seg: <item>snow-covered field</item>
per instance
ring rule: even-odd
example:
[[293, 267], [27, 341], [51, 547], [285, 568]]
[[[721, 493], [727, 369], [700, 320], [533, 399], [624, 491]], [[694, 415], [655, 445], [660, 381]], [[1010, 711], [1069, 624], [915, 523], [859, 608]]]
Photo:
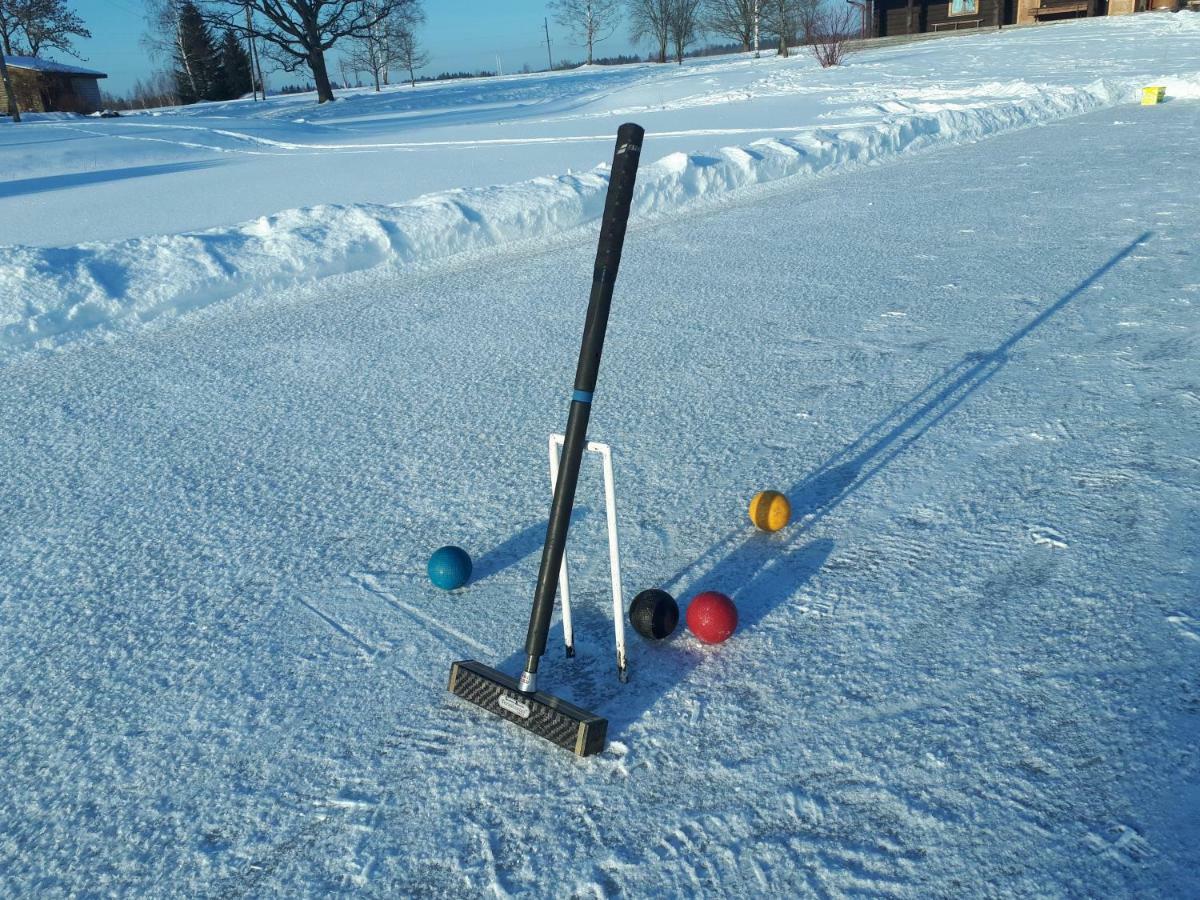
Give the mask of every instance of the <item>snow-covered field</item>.
[[[204, 236], [156, 238], [198, 223], [159, 214], [140, 179], [107, 185], [124, 192], [107, 241], [64, 227], [41, 248], [3, 249], [5, 355], [0, 365], [0, 895], [317, 896], [1200, 896], [1200, 15], [1137, 16], [864, 53], [836, 74], [803, 62], [710, 63], [541, 79], [564, 87], [553, 116], [520, 107], [521, 79], [427, 89], [479, 93], [402, 118], [404, 93], [252, 118], [238, 110], [237, 132], [295, 142], [300, 116], [346, 140], [355, 103], [363, 126], [429, 140], [430, 129], [476, 138], [607, 133], [633, 118], [655, 131], [619, 280], [591, 435], [614, 444], [626, 588], [667, 587], [684, 601], [707, 587], [738, 601], [742, 628], [726, 645], [705, 648], [682, 632], [662, 647], [633, 640], [630, 684], [617, 684], [608, 650], [607, 571], [597, 473], [589, 467], [571, 537], [579, 656], [563, 660], [557, 624], [544, 670], [546, 686], [609, 717], [611, 747], [583, 762], [464, 705], [444, 691], [450, 661], [468, 656], [515, 670], [546, 520], [545, 434], [562, 428], [605, 185], [602, 171], [565, 179], [611, 153], [611, 140], [538, 146], [541, 169], [478, 147], [454, 182], [455, 152], [287, 151], [271, 158], [287, 174], [322, 158], [348, 196], [276, 201], [246, 197], [227, 176], [243, 163], [154, 175], [164, 186], [212, 176], [230, 211]], [[250, 225], [229, 224], [317, 199], [353, 198], [346, 167], [427, 161], [441, 182], [377, 197], [400, 205], [297, 211]], [[431, 589], [424, 560], [441, 543], [462, 543], [476, 558], [476, 579], [464, 592]], [[799, 520], [770, 537], [752, 532], [743, 509], [754, 490], [786, 490]], [[125, 166], [166, 165], [137, 155], [184, 151], [64, 132], [61, 121], [19, 131], [19, 139], [120, 145]], [[763, 132], [769, 143], [696, 133], [761, 120], [823, 127]], [[104, 186], [25, 194], [23, 210], [73, 196], [85, 211]], [[621, 90], [674, 97], [670, 110], [621, 109]], [[1173, 73], [1159, 108], [1137, 107], [1133, 88]], [[52, 306], [91, 277], [109, 299]], [[204, 284], [186, 258], [229, 251]]]
[[674, 67], [638, 66], [395, 88], [382, 95], [361, 91], [318, 110], [309, 97], [211, 104], [156, 115], [46, 122], [0, 132], [0, 244], [9, 244], [0, 265], [0, 355], [57, 345], [96, 330], [127, 330], [261, 286], [279, 287], [391, 261], [418, 265], [495, 244], [543, 240], [598, 217], [616, 124], [633, 118], [649, 130], [638, 215], [665, 213], [754, 183], [841, 169], [1129, 102], [1148, 81], [1164, 84], [1176, 100], [1200, 97], [1200, 14], [1180, 13], [1006, 31], [861, 52], [847, 67], [822, 72], [805, 53], [788, 60], [735, 57]]

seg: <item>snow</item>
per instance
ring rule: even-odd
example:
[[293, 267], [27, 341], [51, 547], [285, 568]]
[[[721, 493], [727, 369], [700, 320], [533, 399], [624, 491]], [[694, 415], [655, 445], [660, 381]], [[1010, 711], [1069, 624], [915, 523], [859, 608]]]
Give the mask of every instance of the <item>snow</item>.
[[74, 75], [93, 76], [99, 78], [107, 78], [106, 74], [101, 72], [38, 57], [29, 56], [5, 55], [4, 60], [8, 66], [18, 68], [46, 72]]
[[979, 108], [1090, 85], [1099, 79], [1134, 79], [1134, 90], [1147, 78], [1194, 76], [1200, 69], [1195, 14], [1184, 13], [1018, 29], [875, 49], [852, 57], [850, 66], [823, 71], [804, 53], [787, 60], [741, 56], [695, 61], [681, 67], [644, 65], [395, 87], [377, 95], [371, 90], [344, 91], [338, 103], [317, 107], [312, 95], [210, 104], [106, 120], [85, 119], [38, 127], [44, 138], [31, 144], [29, 130], [0, 127], [0, 243], [54, 247], [230, 226], [287, 209], [327, 205], [399, 203], [448, 189], [488, 187], [550, 175], [590, 171], [610, 158], [612, 137], [621, 121], [632, 118], [649, 129], [652, 158], [674, 152], [706, 154], [721, 146], [744, 146], [759, 139], [807, 133], [818, 126], [878, 122], [913, 112]]
[[[92, 220], [76, 208], [90, 184], [191, 178], [204, 187], [227, 170], [204, 161], [146, 163], [141, 150], [125, 152], [126, 143], [151, 141], [171, 147], [256, 154], [301, 152], [326, 168], [345, 151], [404, 152], [437, 148], [447, 162], [424, 167], [448, 183], [464, 175], [450, 150], [506, 156], [506, 147], [544, 146], [537, 160], [573, 158], [563, 146], [586, 145], [588, 157], [610, 152], [611, 135], [592, 123], [637, 115], [649, 125], [646, 147], [652, 161], [640, 178], [636, 208], [639, 216], [662, 214], [757, 184], [869, 164], [947, 143], [959, 143], [1135, 100], [1148, 79], [1166, 84], [1170, 96], [1181, 99], [1200, 95], [1200, 15], [1188, 13], [1047, 29], [1061, 38], [1047, 42], [1039, 28], [863, 53], [860, 62], [825, 76], [811, 60], [737, 60], [667, 71], [646, 67], [510, 79], [352, 97], [342, 105], [313, 111], [301, 127], [309, 141], [285, 140], [296, 124], [279, 122], [279, 110], [295, 113], [296, 100], [256, 107], [250, 101], [215, 106], [238, 110], [260, 126], [257, 134], [206, 123], [165, 126], [173, 134], [197, 135], [187, 140], [145, 136], [164, 127], [137, 121], [42, 126], [50, 141], [67, 132], [103, 136], [122, 147], [121, 168], [33, 177], [9, 184], [10, 200], [36, 206], [27, 196], [66, 198], [81, 224]], [[507, 243], [542, 240], [596, 220], [601, 209], [607, 170], [603, 164], [579, 175], [543, 175], [522, 183], [447, 189], [398, 204], [344, 204], [287, 210], [230, 227], [51, 248], [11, 246], [0, 270], [0, 355], [54, 347], [94, 330], [125, 330], [228, 298], [252, 286], [284, 286], [391, 261], [414, 265]], [[403, 129], [409, 107], [425, 102], [438, 109], [445, 93], [466, 95], [470, 110], [429, 114], [444, 139], [444, 117], [472, 122], [470, 140], [334, 142], [329, 132], [368, 120]], [[742, 146], [662, 154], [675, 141], [712, 143], [746, 131], [743, 127], [710, 127], [730, 115], [777, 119], [780, 100], [792, 105], [802, 97], [810, 106], [790, 127]], [[1123, 64], [1140, 72], [1121, 75], [1121, 54], [1075, 65], [1070, 78], [1043, 76], [1044, 55], [1080, 55], [1136, 34], [1138, 53], [1160, 46], [1162, 57], [1151, 65], [1138, 55]], [[942, 78], [948, 55], [960, 66], [981, 57], [1012, 70], [1012, 54], [1028, 51], [1030, 60], [1020, 78], [993, 82], [985, 65], [971, 81]], [[99, 137], [47, 153], [39, 142], [35, 151], [44, 168], [60, 153], [71, 159], [102, 141]], [[499, 109], [515, 117], [508, 125], [480, 127], [479, 116], [494, 117]], [[236, 197], [237, 184], [224, 184], [211, 196], [224, 205]], [[275, 174], [292, 186], [303, 179], [286, 161]], [[657, 108], [628, 104], [656, 92], [663, 98]], [[323, 190], [345, 190], [340, 178], [321, 178]], [[139, 201], [128, 208], [140, 221], [149, 204]], [[13, 227], [28, 229], [28, 218], [9, 219]], [[517, 111], [527, 104], [537, 110], [537, 118]], [[317, 119], [322, 141], [311, 140]], [[105, 219], [123, 220], [105, 209]]]
[[[46, 300], [25, 343], [9, 340], [0, 375], [0, 730], [6, 801], [0, 805], [0, 895], [483, 896], [1195, 896], [1200, 893], [1200, 592], [1197, 430], [1200, 285], [1199, 105], [1188, 98], [1144, 108], [1125, 90], [1176, 67], [1186, 87], [1193, 18], [1142, 15], [1123, 21], [1147, 41], [1050, 77], [1032, 52], [1007, 96], [988, 75], [896, 120], [842, 121], [732, 149], [674, 147], [647, 166], [619, 277], [590, 436], [613, 445], [626, 593], [664, 586], [685, 601], [703, 588], [732, 593], [742, 626], [727, 644], [705, 648], [682, 632], [660, 647], [631, 636], [630, 685], [613, 673], [599, 472], [586, 466], [570, 548], [579, 656], [565, 661], [555, 623], [543, 684], [611, 719], [610, 749], [580, 761], [455, 699], [444, 688], [451, 660], [473, 657], [516, 671], [546, 519], [545, 435], [562, 427], [590, 277], [603, 171], [549, 169], [385, 205], [287, 211], [203, 234], [131, 235], [88, 245], [6, 248], [4, 295], [91, 289], [72, 320]], [[1022, 39], [1030, 49], [1123, 32], [1088, 22], [919, 45], [945, 86], [975, 66], [980, 41]], [[476, 580], [454, 595], [431, 589], [422, 572], [429, 552], [452, 541], [473, 553]], [[773, 537], [752, 532], [744, 506], [761, 487], [787, 492], [798, 521]], [[680, 107], [696, 128], [738, 127], [728, 105]]]

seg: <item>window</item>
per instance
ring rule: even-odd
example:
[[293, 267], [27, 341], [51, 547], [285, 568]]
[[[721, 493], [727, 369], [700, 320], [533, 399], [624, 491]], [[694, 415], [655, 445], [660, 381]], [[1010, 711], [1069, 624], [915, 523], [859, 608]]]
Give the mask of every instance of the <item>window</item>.
[[950, 0], [949, 7], [949, 16], [978, 15], [978, 0]]

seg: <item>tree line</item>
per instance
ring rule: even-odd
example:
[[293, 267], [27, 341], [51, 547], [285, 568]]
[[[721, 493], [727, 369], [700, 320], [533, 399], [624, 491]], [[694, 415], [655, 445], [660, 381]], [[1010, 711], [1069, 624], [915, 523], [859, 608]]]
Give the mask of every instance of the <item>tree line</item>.
[[[175, 103], [230, 99], [264, 88], [261, 58], [285, 73], [303, 72], [308, 75], [321, 103], [335, 99], [327, 53], [337, 46], [345, 83], [345, 70], [368, 73], [377, 90], [390, 82], [393, 71], [403, 71], [414, 85], [417, 70], [429, 62], [415, 35], [425, 18], [419, 0], [147, 0], [149, 27], [143, 43], [158, 56], [169, 58]], [[149, 95], [159, 99], [165, 81], [160, 75], [135, 86], [133, 104]]]
[[732, 40], [746, 52], [774, 43], [780, 56], [787, 57], [793, 45], [810, 45], [821, 64], [837, 64], [839, 53], [832, 63], [826, 46], [832, 42], [843, 47], [847, 39], [860, 36], [861, 27], [856, 25], [853, 9], [830, 9], [819, 0], [549, 0], [556, 22], [568, 31], [578, 46], [586, 50], [586, 63], [593, 63], [595, 45], [613, 35], [626, 22], [631, 40], [652, 46], [654, 59], [663, 64], [670, 58], [681, 64], [690, 49], [705, 33]]
[[[177, 11], [166, 20], [175, 30], [158, 28], [179, 46], [182, 21], [178, 8], [194, 5], [204, 26], [223, 37], [214, 57], [220, 59], [226, 46], [234, 56], [233, 45], [261, 46], [260, 54], [286, 73], [303, 72], [313, 84], [319, 104], [335, 99], [327, 54], [337, 46], [346, 83], [345, 69], [367, 73], [377, 90], [388, 83], [393, 71], [404, 71], [410, 84], [416, 84], [416, 71], [430, 61], [415, 36], [425, 17], [419, 0], [151, 0]], [[548, 0], [555, 19], [586, 52], [586, 63], [596, 62], [595, 47], [625, 24], [633, 41], [652, 45], [655, 60], [681, 62], [704, 33], [734, 40], [746, 51], [773, 43], [782, 57], [798, 44], [810, 44], [822, 65], [836, 64], [842, 51], [829, 53], [829, 45], [842, 48], [846, 39], [857, 35], [849, 8], [834, 12], [824, 7], [821, 0]], [[208, 98], [194, 72], [207, 66], [200, 57], [213, 55], [199, 38], [191, 43], [199, 49], [175, 55], [180, 97]], [[219, 87], [219, 78], [205, 82]]]
[[[368, 73], [377, 90], [389, 83], [393, 71], [403, 71], [411, 85], [417, 83], [416, 71], [430, 61], [415, 36], [425, 17], [419, 0], [147, 0], [149, 29], [145, 41], [150, 50], [170, 60], [171, 70], [134, 85], [133, 98], [123, 106], [145, 106], [236, 98], [263, 88], [261, 56], [286, 73], [305, 72], [322, 103], [335, 99], [326, 54], [337, 46], [343, 70]], [[653, 48], [652, 58], [664, 63], [670, 58], [680, 63], [704, 33], [729, 39], [748, 51], [774, 42], [783, 57], [797, 44], [808, 44], [824, 66], [839, 62], [847, 37], [856, 36], [849, 7], [833, 13], [818, 0], [548, 0], [555, 19], [586, 52], [586, 63], [596, 62], [595, 48], [626, 23], [630, 38]], [[70, 50], [71, 37], [91, 37], [81, 20], [60, 0], [0, 0], [0, 34], [6, 54], [28, 52], [32, 55], [47, 47]], [[0, 59], [0, 72], [7, 82], [7, 71]]]

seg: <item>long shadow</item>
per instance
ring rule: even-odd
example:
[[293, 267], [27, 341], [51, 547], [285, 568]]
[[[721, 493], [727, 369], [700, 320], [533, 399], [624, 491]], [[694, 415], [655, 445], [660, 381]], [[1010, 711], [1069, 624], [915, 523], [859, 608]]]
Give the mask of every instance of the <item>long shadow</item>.
[[[35, 135], [30, 135], [24, 140], [8, 140], [9, 134], [3, 134], [4, 140], [0, 140], [0, 146], [6, 149], [11, 147], [53, 143], [58, 144], [66, 140], [85, 140], [90, 136], [81, 134], [76, 137], [64, 137], [62, 130], [57, 128]], [[24, 128], [21, 136], [25, 136]]]
[[219, 165], [219, 161], [209, 160], [128, 167], [87, 172], [63, 174], [7, 181], [0, 181], [0, 199], [74, 188], [109, 182], [208, 168]]
[[[1154, 235], [1149, 230], [1137, 237], [1081, 282], [991, 350], [968, 353], [930, 381], [913, 396], [868, 427], [859, 437], [824, 460], [809, 474], [785, 491], [793, 508], [793, 535], [807, 532], [992, 379], [1009, 362], [1012, 349], [1096, 283]], [[741, 540], [773, 542], [771, 535], [756, 535], [743, 539], [744, 529], [735, 529], [718, 541], [698, 559], [684, 566], [663, 583], [666, 588], [679, 584], [688, 573], [708, 566], [709, 575], [720, 576], [725, 561], [711, 562], [714, 558], [745, 551], [730, 548]], [[696, 586], [690, 585], [679, 596], [689, 596]]]
[[[1153, 236], [1148, 230], [992, 350], [970, 353], [948, 367], [913, 396], [866, 429], [858, 438], [826, 459], [787, 491], [800, 527], [791, 527], [787, 537], [749, 532], [749, 526], [734, 529], [663, 583], [665, 589], [685, 583], [685, 590], [673, 591], [683, 602], [701, 589], [719, 589], [733, 596], [739, 608], [739, 632], [751, 629], [819, 572], [835, 546], [830, 539], [813, 540], [793, 548], [784, 542], [799, 538], [992, 379], [1009, 361], [1012, 347], [1048, 321]], [[685, 678], [705, 658], [705, 650], [681, 638], [683, 622], [673, 638], [653, 647], [628, 628], [631, 682], [623, 686], [617, 682], [611, 647], [611, 627], [604, 604], [580, 604], [573, 608], [579, 652], [573, 660], [561, 658], [561, 633], [553, 637], [541, 668], [543, 689], [608, 717], [610, 738], [620, 738], [665, 693]], [[499, 664], [500, 670], [516, 674], [523, 666], [524, 656], [520, 650]], [[699, 574], [684, 583], [689, 572]]]

